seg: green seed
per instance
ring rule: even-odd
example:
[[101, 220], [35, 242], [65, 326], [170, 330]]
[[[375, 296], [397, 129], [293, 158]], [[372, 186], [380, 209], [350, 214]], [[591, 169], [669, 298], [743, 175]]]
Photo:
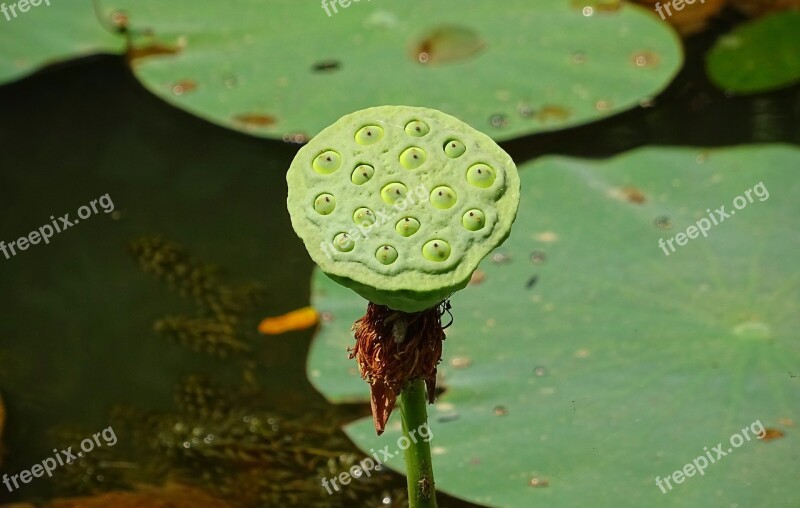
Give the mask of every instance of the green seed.
[[457, 196], [454, 190], [446, 186], [439, 186], [434, 188], [430, 195], [431, 204], [435, 207], [441, 209], [448, 209], [457, 203]]
[[391, 264], [397, 260], [398, 256], [397, 250], [393, 247], [388, 245], [384, 245], [377, 250], [375, 255], [379, 262], [385, 265]]
[[351, 176], [351, 180], [354, 184], [358, 185], [362, 185], [370, 180], [374, 174], [374, 169], [372, 166], [365, 164], [361, 164], [354, 169]]
[[370, 209], [365, 207], [361, 207], [354, 212], [353, 219], [356, 225], [364, 226], [374, 224], [376, 220], [375, 214]]
[[381, 191], [381, 199], [388, 204], [393, 205], [397, 200], [404, 199], [409, 189], [404, 184], [397, 182], [386, 184]]
[[420, 227], [420, 223], [417, 219], [410, 217], [406, 217], [397, 222], [395, 229], [401, 235], [405, 237], [409, 237], [418, 231]]
[[376, 143], [383, 138], [384, 132], [381, 127], [373, 125], [368, 125], [358, 130], [355, 136], [355, 141], [360, 145], [371, 145]]
[[342, 252], [349, 252], [353, 250], [355, 246], [355, 243], [351, 237], [346, 233], [338, 233], [334, 238], [333, 242], [336, 249]]
[[482, 163], [480, 164], [476, 164], [469, 168], [467, 172], [467, 181], [472, 185], [483, 188], [489, 188], [494, 182], [496, 177], [493, 169], [487, 165]]
[[318, 155], [314, 160], [312, 164], [313, 168], [316, 172], [324, 175], [333, 173], [341, 167], [342, 162], [340, 154], [332, 150], [328, 150]]
[[421, 166], [425, 162], [427, 155], [423, 149], [416, 147], [412, 147], [405, 150], [400, 156], [399, 161], [402, 166], [407, 169], [415, 169]]
[[464, 154], [466, 150], [466, 146], [461, 141], [457, 140], [449, 140], [444, 146], [444, 151], [447, 156], [454, 159], [459, 157]]
[[408, 123], [405, 128], [405, 132], [409, 135], [415, 137], [422, 137], [429, 133], [430, 129], [428, 125], [421, 121], [415, 120]]
[[481, 229], [485, 226], [485, 214], [480, 210], [476, 209], [472, 209], [465, 213], [462, 218], [462, 223], [465, 228], [470, 231], [477, 231]]
[[430, 260], [439, 262], [444, 261], [450, 256], [451, 249], [448, 243], [440, 239], [436, 239], [428, 242], [423, 246], [422, 253], [424, 257]]
[[328, 215], [334, 211], [336, 205], [336, 201], [333, 195], [328, 193], [324, 193], [319, 195], [315, 200], [314, 204], [314, 208], [319, 214], [324, 215]]

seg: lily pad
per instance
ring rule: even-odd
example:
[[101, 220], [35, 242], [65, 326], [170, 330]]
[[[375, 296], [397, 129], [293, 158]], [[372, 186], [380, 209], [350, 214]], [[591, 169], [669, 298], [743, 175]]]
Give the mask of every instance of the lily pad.
[[764, 17], [740, 26], [731, 33], [720, 38], [708, 54], [707, 61], [707, 71], [713, 82], [720, 88], [743, 94], [764, 92], [789, 85], [800, 80], [800, 11], [786, 11]]
[[527, 0], [489, 1], [420, 0], [353, 2], [346, 8], [327, 5], [330, 17], [320, 2], [241, 0], [234, 2], [188, 1], [112, 0], [104, 6], [128, 13], [133, 45], [144, 57], [132, 59], [135, 73], [150, 90], [167, 101], [212, 122], [260, 136], [304, 141], [349, 112], [386, 104], [403, 104], [441, 109], [500, 140], [590, 122], [637, 105], [644, 98], [657, 94], [669, 83], [682, 64], [681, 43], [669, 27], [638, 6], [612, 2], [578, 4], [559, 0], [542, 0], [534, 4]]
[[[659, 148], [638, 150], [603, 162], [549, 156], [521, 167], [521, 204], [515, 228], [505, 245], [483, 262], [472, 285], [452, 297], [454, 324], [449, 328], [441, 371], [445, 391], [430, 409], [437, 489], [486, 506], [527, 507], [619, 506], [620, 498], [629, 506], [715, 506], [798, 505], [800, 494], [795, 486], [800, 371], [800, 286], [793, 258], [800, 247], [798, 206], [800, 185], [790, 169], [800, 165], [799, 149], [776, 145], [712, 150]], [[308, 358], [308, 375], [314, 386], [333, 402], [363, 402], [370, 393], [344, 350], [352, 343], [350, 324], [365, 310], [366, 302], [317, 271], [313, 280], [313, 303], [324, 319]], [[355, 422], [345, 429], [361, 449], [398, 451], [399, 419], [393, 419], [383, 437], [377, 438], [369, 418]], [[725, 456], [663, 493], [656, 483], [720, 444]], [[696, 232], [667, 255], [659, 245], [710, 215], [718, 219], [703, 236]], [[750, 438], [736, 447], [729, 439], [747, 426]], [[758, 421], [769, 438], [756, 440], [749, 430]], [[399, 454], [387, 464], [400, 472], [404, 468]], [[719, 223], [717, 208], [730, 216]]]
[[16, 2], [5, 2], [5, 12], [0, 15], [0, 83], [19, 79], [43, 66], [82, 56], [99, 53], [120, 53], [125, 45], [125, 40], [99, 22], [92, 0], [38, 0], [38, 7], [28, 3], [28, 10], [21, 12]]

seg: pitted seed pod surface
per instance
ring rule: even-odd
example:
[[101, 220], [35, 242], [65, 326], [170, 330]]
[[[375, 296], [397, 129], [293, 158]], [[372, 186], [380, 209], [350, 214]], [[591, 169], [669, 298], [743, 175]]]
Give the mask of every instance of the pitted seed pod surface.
[[305, 244], [310, 255], [326, 274], [372, 302], [409, 313], [430, 308], [465, 286], [481, 260], [508, 237], [519, 204], [519, 179], [513, 160], [487, 136], [455, 118], [433, 109], [399, 106], [383, 106], [359, 111], [343, 117], [320, 133], [298, 152], [288, 171], [288, 207], [294, 229]]

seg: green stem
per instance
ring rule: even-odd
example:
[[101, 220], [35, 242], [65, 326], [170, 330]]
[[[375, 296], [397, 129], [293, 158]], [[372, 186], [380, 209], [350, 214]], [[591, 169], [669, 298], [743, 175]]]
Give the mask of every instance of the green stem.
[[[400, 404], [403, 436], [407, 438], [410, 444], [404, 453], [406, 461], [409, 502], [409, 508], [437, 508], [429, 440], [432, 436], [427, 420], [427, 397], [424, 379], [417, 379], [409, 382], [400, 395]], [[419, 430], [423, 428], [424, 439], [419, 436]]]

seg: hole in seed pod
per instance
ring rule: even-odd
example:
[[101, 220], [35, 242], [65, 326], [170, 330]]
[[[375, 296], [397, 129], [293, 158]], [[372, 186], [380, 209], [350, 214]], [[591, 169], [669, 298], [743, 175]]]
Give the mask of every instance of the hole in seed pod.
[[383, 138], [384, 132], [381, 127], [373, 125], [368, 125], [359, 129], [355, 135], [355, 141], [360, 145], [371, 145], [378, 142]]
[[353, 171], [351, 175], [351, 181], [357, 185], [361, 185], [367, 182], [371, 179], [374, 174], [374, 169], [371, 165], [363, 164], [359, 164]]
[[397, 222], [395, 229], [401, 235], [405, 237], [411, 236], [419, 230], [420, 226], [420, 222], [416, 219], [412, 217], [406, 217]]
[[336, 204], [335, 198], [332, 194], [326, 193], [318, 195], [314, 202], [314, 208], [319, 214], [323, 215], [327, 215], [333, 212], [335, 208]]
[[392, 182], [383, 187], [381, 191], [381, 199], [388, 204], [393, 205], [399, 200], [404, 199], [408, 191], [407, 187], [403, 184], [398, 182]]
[[426, 161], [426, 153], [423, 149], [416, 147], [411, 147], [402, 152], [399, 159], [401, 165], [407, 169], [415, 169], [421, 166]]
[[405, 128], [405, 132], [409, 135], [415, 137], [422, 137], [429, 133], [430, 129], [428, 125], [421, 121], [415, 120], [408, 123]]
[[457, 198], [455, 191], [449, 187], [445, 186], [438, 186], [431, 191], [430, 200], [432, 205], [437, 208], [442, 209], [448, 209], [455, 205]]
[[391, 264], [397, 260], [398, 256], [397, 250], [393, 246], [385, 245], [378, 248], [375, 255], [378, 261], [385, 265]]
[[476, 164], [470, 167], [467, 172], [467, 181], [472, 185], [483, 188], [488, 188], [493, 184], [496, 178], [495, 171], [490, 166], [480, 163], [482, 164]]
[[334, 247], [341, 252], [349, 252], [353, 250], [355, 243], [353, 239], [346, 233], [338, 233], [333, 240]]
[[485, 213], [478, 209], [471, 209], [464, 214], [462, 218], [462, 223], [465, 229], [472, 231], [477, 231], [482, 229], [485, 225]]
[[429, 240], [423, 247], [422, 252], [423, 256], [430, 260], [439, 262], [444, 261], [450, 256], [451, 249], [448, 243], [439, 239]]
[[371, 225], [375, 223], [376, 219], [375, 215], [370, 209], [365, 207], [361, 207], [354, 212], [353, 219], [356, 225], [365, 226]]
[[340, 154], [330, 149], [319, 154], [314, 160], [312, 164], [313, 168], [317, 173], [324, 174], [329, 174], [338, 170], [341, 166], [342, 161]]
[[448, 140], [445, 144], [443, 148], [446, 155], [447, 156], [454, 159], [459, 157], [464, 154], [466, 150], [466, 146], [461, 141], [457, 140]]

